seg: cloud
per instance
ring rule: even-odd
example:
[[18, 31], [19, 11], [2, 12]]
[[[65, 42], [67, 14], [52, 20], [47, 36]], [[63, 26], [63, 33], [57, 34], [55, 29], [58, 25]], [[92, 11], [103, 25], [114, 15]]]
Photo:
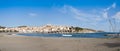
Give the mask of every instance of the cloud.
[[[65, 5], [61, 8], [60, 12], [65, 14], [69, 14], [70, 15], [76, 19], [77, 19], [84, 22], [90, 22], [88, 23], [93, 22], [98, 22], [103, 21], [109, 18], [108, 17], [108, 16], [113, 17], [109, 15], [109, 11], [114, 8], [116, 8], [116, 3], [114, 3], [108, 7], [107, 8], [102, 10], [103, 11], [98, 10], [94, 9], [96, 10], [92, 9], [94, 10], [93, 12], [90, 8], [90, 10], [83, 10], [76, 8], [72, 6]], [[97, 13], [92, 13], [95, 12]], [[89, 11], [89, 12], [88, 13], [88, 11]]]
[[113, 3], [113, 4], [105, 9], [104, 10], [104, 11], [108, 11], [113, 8], [116, 8], [116, 3]]
[[29, 13], [28, 15], [32, 17], [34, 17], [38, 15], [35, 13]]
[[[101, 15], [103, 14], [99, 14], [87, 13], [87, 11], [81, 10], [74, 7], [65, 5], [60, 11], [65, 14], [68, 14], [74, 18], [80, 21], [87, 23], [90, 22], [88, 23], [98, 22], [102, 20]], [[92, 10], [91, 12], [93, 12]], [[96, 12], [97, 12], [97, 11], [96, 10]]]
[[114, 18], [119, 21], [120, 21], [120, 11], [116, 13], [113, 17]]
[[112, 19], [112, 17], [116, 18], [114, 19], [119, 19], [120, 22], [120, 12], [117, 13], [113, 16], [114, 15], [109, 13], [111, 13], [111, 9], [112, 11], [115, 7], [116, 9], [116, 3], [114, 3], [112, 4], [108, 7], [104, 9], [99, 8], [101, 9], [96, 9], [96, 8], [84, 10], [85, 9], [76, 8], [72, 6], [66, 5], [63, 6], [59, 11], [64, 14], [67, 15], [68, 15], [75, 19], [80, 21], [80, 22], [84, 24], [89, 25], [96, 27], [98, 27], [98, 25], [107, 25], [108, 24], [108, 20], [109, 18]]
[[116, 8], [116, 3], [113, 3], [113, 4], [105, 9], [104, 9], [103, 13], [102, 13], [104, 18], [107, 19], [109, 15], [108, 16], [108, 11], [111, 9]]
[[114, 10], [115, 7], [116, 9], [116, 3], [113, 3], [112, 5], [105, 9], [104, 8], [103, 17], [109, 20], [110, 29], [113, 31], [116, 31], [118, 29], [116, 28], [117, 24], [116, 23], [120, 22], [120, 12], [117, 12], [115, 15], [111, 12], [110, 11]]
[[108, 12], [106, 11], [102, 13], [104, 18], [107, 19], [108, 17]]
[[113, 3], [111, 7], [114, 8], [116, 8], [116, 3]]

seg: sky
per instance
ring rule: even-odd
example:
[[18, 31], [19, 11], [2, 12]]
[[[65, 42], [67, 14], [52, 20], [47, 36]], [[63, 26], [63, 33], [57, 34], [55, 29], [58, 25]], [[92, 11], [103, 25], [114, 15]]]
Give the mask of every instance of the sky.
[[0, 24], [1, 26], [14, 27], [23, 25], [32, 26], [39, 26], [48, 24], [59, 25], [75, 26], [79, 26], [79, 27], [95, 29], [95, 30], [112, 31], [114, 28], [114, 30], [119, 31], [120, 29], [119, 24], [120, 26], [120, 0], [0, 0]]

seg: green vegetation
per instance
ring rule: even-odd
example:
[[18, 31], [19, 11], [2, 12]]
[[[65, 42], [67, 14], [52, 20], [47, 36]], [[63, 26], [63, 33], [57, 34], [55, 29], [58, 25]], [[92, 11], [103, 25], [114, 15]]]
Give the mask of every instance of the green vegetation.
[[18, 28], [21, 28], [26, 27], [28, 26], [18, 26]]
[[77, 31], [78, 32], [83, 30], [83, 28], [78, 27], [74, 27], [75, 31]]
[[3, 29], [7, 27], [0, 26], [0, 29]]

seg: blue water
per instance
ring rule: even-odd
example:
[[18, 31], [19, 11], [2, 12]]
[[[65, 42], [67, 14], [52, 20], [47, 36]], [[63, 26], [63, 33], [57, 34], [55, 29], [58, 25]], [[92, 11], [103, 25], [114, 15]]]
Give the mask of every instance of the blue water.
[[[104, 35], [111, 34], [117, 34], [113, 32], [102, 32], [100, 33], [80, 33], [68, 34], [66, 35], [71, 35], [73, 36], [69, 36], [71, 38], [107, 38], [109, 37]], [[19, 35], [26, 36], [30, 36], [43, 37], [68, 37], [68, 36], [61, 36], [64, 34], [48, 34], [36, 33], [25, 33], [27, 34], [23, 33], [25, 34], [17, 34]]]

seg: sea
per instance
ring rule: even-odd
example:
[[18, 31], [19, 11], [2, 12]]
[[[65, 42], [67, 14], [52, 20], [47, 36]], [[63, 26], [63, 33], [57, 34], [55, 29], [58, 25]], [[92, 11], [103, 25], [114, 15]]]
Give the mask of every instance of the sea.
[[52, 34], [48, 33], [44, 34], [46, 33], [20, 33], [16, 35], [23, 36], [27, 36], [40, 37], [57, 37], [70, 38], [108, 38], [110, 37], [105, 35], [110, 34], [120, 34], [120, 32], [100, 32], [96, 33], [75, 33], [65, 34], [55, 33], [53, 34], [51, 33]]

